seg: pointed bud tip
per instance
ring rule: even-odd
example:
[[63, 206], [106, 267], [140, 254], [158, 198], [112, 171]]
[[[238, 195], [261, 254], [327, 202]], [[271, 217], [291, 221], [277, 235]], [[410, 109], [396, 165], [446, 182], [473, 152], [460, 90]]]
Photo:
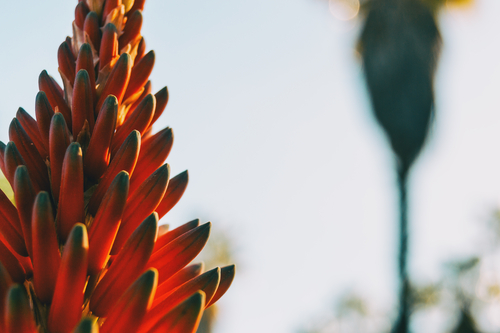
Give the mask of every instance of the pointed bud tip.
[[234, 264], [230, 264], [232, 265], [228, 265], [221, 268], [221, 270], [226, 272], [227, 273], [231, 273], [235, 272], [236, 265]]
[[35, 200], [35, 204], [38, 204], [43, 206], [49, 204], [50, 202], [50, 198], [48, 192], [44, 191], [40, 191], [37, 195]]
[[48, 100], [45, 92], [43, 91], [39, 91], [36, 96], [35, 101], [35, 103], [46, 102], [48, 103]]
[[118, 33], [116, 26], [112, 23], [108, 23], [104, 26], [103, 31], [103, 35], [108, 31], [110, 31], [114, 33]]
[[96, 12], [92, 11], [90, 11], [87, 15], [86, 20], [89, 19], [98, 20], [99, 18]]
[[75, 80], [76, 82], [81, 81], [85, 81], [83, 82], [90, 80], [88, 72], [84, 69], [80, 69], [77, 74]]
[[41, 78], [49, 77], [47, 70], [44, 69], [44, 71], [43, 69], [39, 76]]
[[158, 220], [158, 215], [156, 212], [152, 212], [142, 223], [148, 225], [148, 227], [153, 227], [156, 229], [158, 228], [158, 224], [159, 218]]
[[19, 310], [19, 306], [24, 303], [27, 303], [28, 301], [25, 289], [22, 285], [16, 284], [11, 287], [8, 293], [7, 300], [10, 309], [16, 311], [14, 310]]
[[167, 176], [170, 172], [170, 167], [168, 163], [165, 163], [156, 170], [155, 173], [167, 174]]
[[68, 146], [67, 151], [70, 155], [71, 156], [82, 156], [82, 154], [81, 145], [77, 142], [73, 142]]
[[135, 141], [140, 141], [141, 137], [141, 136], [140, 132], [134, 129], [129, 135], [128, 138]]
[[144, 97], [144, 99], [141, 104], [143, 103], [145, 104], [150, 103], [154, 103], [156, 102], [156, 98], [155, 97], [153, 94], [150, 93]]
[[200, 232], [207, 233], [207, 232], [209, 233], [211, 229], [212, 225], [213, 224], [210, 221], [203, 224], [196, 228], [199, 228]]
[[29, 117], [29, 114], [21, 107], [19, 107], [16, 113], [16, 118], [19, 117], [25, 116], [28, 115]]
[[155, 54], [154, 50], [151, 50], [140, 60], [144, 59], [149, 62], [150, 61], [154, 61], [155, 59]]
[[59, 112], [55, 112], [54, 116], [52, 118], [52, 122], [54, 122], [58, 124], [62, 124], [66, 125], [66, 123], [63, 114]]
[[84, 317], [80, 322], [73, 332], [74, 333], [98, 333], [98, 329], [97, 318], [93, 317]]
[[131, 58], [130, 54], [129, 54], [125, 52], [126, 53], [122, 53], [119, 58], [118, 62], [122, 61], [126, 64], [129, 65], [127, 64], [131, 63]]
[[[28, 170], [26, 166], [24, 165], [20, 165], [16, 167], [15, 176], [16, 179], [22, 177], [27, 177], [28, 175]], [[15, 147], [14, 143], [12, 141], [12, 143], [14, 146]], [[10, 141], [9, 144], [11, 143]]]
[[199, 290], [196, 292], [185, 301], [186, 304], [188, 308], [195, 307], [195, 308], [200, 307], [201, 307], [205, 304], [206, 294], [201, 290]]
[[186, 170], [184, 171], [178, 175], [179, 178], [186, 179], [186, 181], [189, 177], [188, 170]]
[[86, 43], [83, 43], [80, 48], [79, 52], [82, 53], [82, 52], [85, 53], [90, 53], [92, 52], [92, 48], [91, 48], [90, 44]]
[[107, 96], [103, 103], [103, 105], [105, 104], [109, 104], [115, 106], [113, 105], [118, 105], [118, 100], [116, 96], [111, 94]]
[[77, 244], [82, 244], [84, 248], [85, 247], [88, 248], [88, 239], [86, 227], [84, 224], [77, 222], [73, 227], [68, 238], [69, 239], [73, 239], [76, 243]]
[[194, 269], [195, 270], [201, 272], [203, 271], [205, 266], [204, 262], [200, 262], [198, 263], [192, 264], [192, 265]]
[[168, 93], [168, 87], [166, 86], [164, 87], [158, 91], [158, 95], [160, 93]]
[[216, 267], [210, 270], [203, 274], [206, 274], [208, 276], [212, 276], [212, 278], [218, 275], [220, 275], [221, 271], [221, 268], [220, 267]]
[[22, 127], [18, 119], [14, 117], [11, 122], [10, 125], [9, 130], [16, 130], [16, 131], [21, 127]]
[[140, 283], [143, 284], [148, 287], [151, 288], [156, 284], [157, 284], [158, 278], [158, 271], [156, 268], [152, 267], [153, 268], [150, 268], [139, 277]]
[[129, 172], [122, 170], [116, 175], [115, 179], [117, 179], [117, 181], [122, 182], [129, 180], [129, 176], [130, 178]]

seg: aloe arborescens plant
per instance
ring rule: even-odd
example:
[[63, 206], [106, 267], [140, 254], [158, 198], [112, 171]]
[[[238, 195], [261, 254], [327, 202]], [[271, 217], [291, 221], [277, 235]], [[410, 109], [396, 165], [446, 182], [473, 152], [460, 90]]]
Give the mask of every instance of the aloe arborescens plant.
[[203, 264], [189, 264], [203, 248], [209, 236], [210, 223], [200, 225], [197, 219], [172, 230], [158, 226], [158, 221], [178, 202], [187, 185], [187, 171], [170, 179], [169, 167], [164, 162], [172, 146], [173, 136], [169, 127], [153, 135], [152, 126], [165, 109], [169, 93], [165, 87], [153, 95], [149, 78], [155, 59], [153, 51], [147, 53], [144, 39], [141, 35], [143, 0], [80, 0], [76, 6], [72, 38], [68, 37], [59, 48], [57, 56], [64, 89], [45, 71], [40, 74], [35, 106], [36, 120], [20, 107], [10, 126], [8, 144], [0, 143], [0, 168], [14, 189], [15, 205], [0, 190], [0, 331], [11, 333], [45, 332], [50, 333], [91, 332], [195, 332], [204, 309], [218, 300], [230, 286], [234, 276], [234, 265], [203, 272]]

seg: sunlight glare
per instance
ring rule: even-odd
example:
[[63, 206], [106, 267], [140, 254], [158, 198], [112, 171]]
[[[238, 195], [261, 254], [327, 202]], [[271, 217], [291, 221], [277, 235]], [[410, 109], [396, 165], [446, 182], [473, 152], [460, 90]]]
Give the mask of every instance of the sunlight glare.
[[350, 20], [354, 18], [358, 15], [360, 8], [360, 0], [329, 0], [329, 8], [332, 15], [336, 18], [342, 21], [346, 21]]

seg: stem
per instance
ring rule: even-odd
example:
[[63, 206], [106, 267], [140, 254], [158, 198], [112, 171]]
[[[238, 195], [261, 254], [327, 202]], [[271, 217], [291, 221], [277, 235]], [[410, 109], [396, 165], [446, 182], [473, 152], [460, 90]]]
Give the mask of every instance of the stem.
[[48, 308], [39, 301], [35, 294], [33, 282], [28, 280], [23, 283], [28, 292], [28, 297], [30, 298], [30, 302], [35, 316], [35, 320], [39, 330], [42, 333], [48, 333], [47, 322], [48, 312]]
[[408, 218], [407, 209], [408, 205], [407, 198], [407, 184], [408, 168], [404, 167], [398, 167], [398, 179], [399, 201], [399, 210], [400, 214], [399, 219], [399, 243], [398, 266], [399, 290], [398, 316], [395, 324], [392, 330], [392, 333], [409, 333], [410, 302], [410, 285], [408, 275], [407, 263], [408, 251]]

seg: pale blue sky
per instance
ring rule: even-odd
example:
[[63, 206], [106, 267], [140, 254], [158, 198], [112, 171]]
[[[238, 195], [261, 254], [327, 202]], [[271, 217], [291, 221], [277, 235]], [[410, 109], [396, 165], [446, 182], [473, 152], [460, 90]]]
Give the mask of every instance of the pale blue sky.
[[[143, 30], [148, 49], [154, 49], [157, 57], [152, 79], [155, 92], [167, 84], [171, 95], [168, 108], [155, 127], [172, 126], [175, 136], [174, 148], [168, 160], [174, 174], [188, 168], [191, 182], [183, 199], [163, 220], [175, 226], [196, 217], [213, 221], [215, 229], [226, 229], [234, 238], [239, 266], [234, 285], [220, 303], [219, 333], [291, 332], [330, 306], [334, 297], [349, 289], [360, 290], [384, 310], [390, 310], [395, 294], [395, 193], [391, 159], [385, 140], [370, 116], [359, 65], [353, 50], [360, 22], [339, 22], [329, 14], [327, 0], [205, 0], [181, 1], [147, 0]], [[437, 121], [431, 142], [415, 169], [411, 180], [412, 272], [421, 282], [436, 279], [443, 260], [472, 252], [481, 246], [476, 236], [489, 211], [500, 202], [500, 76], [498, 39], [500, 3], [496, 0], [477, 0], [475, 7], [467, 12], [452, 10], [442, 14], [440, 23], [445, 43], [437, 79]], [[8, 123], [20, 105], [33, 115], [38, 75], [44, 69], [58, 79], [56, 55], [58, 46], [70, 32], [76, 1], [57, 0], [37, 1], [20, 0], [3, 3], [0, 15], [0, 64], [0, 140], [7, 140]], [[419, 331], [428, 332], [432, 330], [418, 324]]]

